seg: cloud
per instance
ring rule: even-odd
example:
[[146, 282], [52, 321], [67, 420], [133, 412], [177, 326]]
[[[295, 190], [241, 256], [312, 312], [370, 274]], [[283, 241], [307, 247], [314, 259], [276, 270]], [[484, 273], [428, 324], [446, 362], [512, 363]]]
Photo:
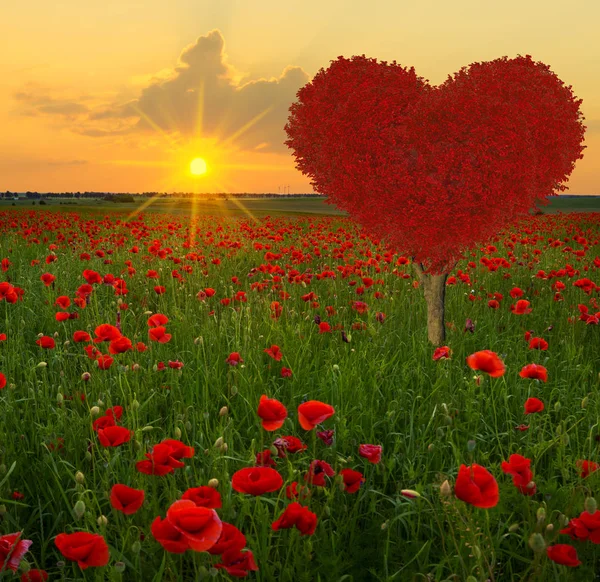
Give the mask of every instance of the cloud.
[[[212, 30], [184, 49], [171, 73], [163, 70], [151, 77], [137, 99], [90, 112], [89, 119], [93, 122], [112, 120], [132, 123], [132, 131], [143, 132], [161, 130], [167, 132], [175, 131], [186, 137], [197, 136], [201, 125], [202, 136], [217, 136], [223, 140], [234, 135], [233, 144], [242, 149], [254, 149], [265, 152], [288, 151], [283, 143], [287, 138], [283, 128], [287, 120], [290, 105], [295, 100], [297, 91], [309, 80], [309, 75], [297, 66], [287, 66], [278, 77], [241, 82], [250, 75], [242, 72], [226, 61], [224, 38], [219, 30]], [[87, 135], [110, 135], [112, 130], [96, 129], [83, 132]], [[119, 127], [115, 132], [124, 133], [123, 127]]]
[[78, 101], [67, 99], [57, 99], [44, 94], [38, 95], [31, 92], [16, 92], [13, 97], [23, 105], [22, 113], [26, 115], [35, 116], [39, 114], [59, 115], [69, 118], [88, 113], [90, 108]]
[[583, 121], [583, 123], [586, 127], [586, 133], [600, 133], [600, 119], [587, 119]]
[[72, 160], [61, 160], [51, 161], [45, 162], [51, 166], [78, 166], [88, 164], [88, 160], [82, 159], [74, 159]]

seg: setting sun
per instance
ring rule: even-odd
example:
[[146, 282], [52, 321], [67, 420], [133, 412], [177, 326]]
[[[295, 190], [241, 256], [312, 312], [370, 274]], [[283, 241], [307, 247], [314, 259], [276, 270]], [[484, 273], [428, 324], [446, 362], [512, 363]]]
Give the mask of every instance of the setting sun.
[[190, 163], [190, 170], [192, 174], [197, 176], [205, 174], [207, 171], [207, 165], [204, 159], [200, 158], [194, 158]]

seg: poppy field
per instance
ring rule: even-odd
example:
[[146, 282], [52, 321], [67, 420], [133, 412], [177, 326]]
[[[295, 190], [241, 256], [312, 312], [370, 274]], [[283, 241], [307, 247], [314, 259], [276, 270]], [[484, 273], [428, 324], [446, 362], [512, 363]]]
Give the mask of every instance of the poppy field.
[[600, 512], [595, 501], [600, 475], [600, 213], [532, 216], [465, 254], [446, 280], [445, 346], [433, 346], [427, 339], [425, 299], [410, 259], [371, 237], [350, 219], [336, 216], [265, 217], [260, 219], [177, 215], [12, 210], [0, 214], [0, 580], [175, 581], [246, 578], [263, 581], [546, 580], [592, 580], [600, 564]]

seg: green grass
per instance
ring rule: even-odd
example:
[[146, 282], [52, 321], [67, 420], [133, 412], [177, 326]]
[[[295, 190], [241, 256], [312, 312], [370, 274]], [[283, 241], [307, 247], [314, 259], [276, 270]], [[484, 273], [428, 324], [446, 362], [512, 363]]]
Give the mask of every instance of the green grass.
[[[110, 581], [228, 579], [222, 570], [211, 570], [220, 559], [189, 551], [182, 556], [167, 553], [152, 537], [149, 525], [188, 489], [217, 478], [224, 505], [218, 515], [243, 531], [260, 570], [249, 577], [262, 581], [463, 580], [591, 580], [600, 565], [600, 553], [591, 542], [574, 542], [559, 533], [558, 515], [579, 516], [586, 497], [596, 493], [600, 474], [581, 479], [575, 464], [578, 459], [598, 460], [600, 361], [600, 327], [579, 322], [577, 304], [591, 305], [591, 298], [571, 283], [585, 276], [600, 284], [594, 258], [600, 256], [598, 216], [531, 218], [529, 234], [519, 228], [512, 267], [491, 272], [478, 261], [483, 255], [508, 257], [508, 235], [495, 242], [497, 253], [477, 252], [456, 267], [469, 273], [471, 281], [446, 288], [447, 344], [453, 351], [451, 360], [432, 361], [433, 347], [427, 342], [425, 301], [409, 266], [388, 265], [380, 255], [379, 269], [366, 261], [384, 252], [342, 217], [274, 217], [272, 221], [201, 216], [193, 248], [187, 248], [189, 221], [180, 214], [150, 213], [127, 224], [123, 215], [98, 216], [96, 212], [57, 206], [54, 214], [1, 213], [0, 257], [12, 263], [2, 279], [26, 290], [22, 303], [1, 302], [0, 370], [9, 382], [0, 393], [0, 498], [3, 534], [19, 531], [34, 543], [25, 559], [33, 567], [45, 568], [54, 580]], [[233, 491], [229, 483], [234, 472], [253, 464], [256, 453], [271, 446], [277, 435], [301, 437], [309, 450], [276, 462], [286, 485], [302, 479], [312, 459], [324, 459], [337, 471], [348, 466], [364, 473], [365, 483], [355, 495], [340, 490], [339, 477], [314, 490], [308, 504], [319, 520], [315, 535], [303, 538], [296, 529], [272, 532], [271, 525], [288, 503], [284, 490], [254, 498]], [[99, 370], [72, 339], [74, 330], [94, 331], [96, 325], [116, 322], [118, 298], [110, 285], [97, 285], [89, 305], [73, 320], [56, 323], [54, 301], [62, 294], [72, 298], [83, 280], [83, 268], [121, 276], [127, 281], [126, 310], [120, 312], [123, 335], [148, 344], [148, 352], [116, 355], [111, 369]], [[439, 488], [446, 479], [453, 483], [460, 465], [476, 462], [491, 470], [500, 486], [500, 504], [484, 511], [454, 498], [441, 498]], [[54, 544], [56, 534], [80, 530], [103, 534], [111, 550], [109, 566], [84, 570], [61, 556]], [[196, 449], [184, 468], [164, 477], [142, 475], [134, 465], [153, 444], [175, 437]], [[102, 448], [92, 427], [91, 407], [122, 405], [125, 411], [120, 424], [134, 431], [133, 441], [115, 449]], [[323, 425], [336, 431], [331, 448], [298, 425], [296, 407], [308, 398], [328, 402], [337, 412]], [[533, 532], [541, 532], [548, 543], [573, 543], [583, 564], [570, 570], [532, 552], [527, 541]], [[270, 262], [287, 272], [335, 270], [337, 276], [302, 284], [283, 280], [277, 289], [268, 273], [247, 274], [265, 264], [265, 244], [283, 257]], [[530, 458], [538, 493], [531, 498], [520, 494], [499, 466], [515, 452]], [[500, 354], [507, 367], [505, 376], [476, 382], [465, 357], [486, 348]], [[107, 496], [115, 482], [146, 490], [145, 505], [129, 518], [112, 509]], [[256, 411], [261, 393], [282, 401], [290, 413], [283, 427], [273, 434], [262, 430]], [[562, 269], [567, 262], [582, 272], [575, 277], [562, 276], [564, 301], [555, 302], [551, 281], [533, 277], [538, 270]], [[163, 345], [148, 340], [148, 312], [167, 314], [172, 341]], [[510, 313], [511, 288], [521, 287], [534, 310], [529, 316]], [[589, 247], [581, 262], [563, 247], [584, 248], [574, 240], [554, 249], [546, 239], [578, 236], [586, 237]], [[382, 463], [373, 466], [357, 454], [361, 442], [383, 445]], [[519, 370], [530, 362], [547, 367], [549, 383], [519, 378]], [[523, 337], [527, 329], [550, 342], [547, 352], [530, 350]], [[544, 400], [545, 411], [525, 417], [522, 406], [529, 395]], [[56, 349], [44, 350], [34, 344], [39, 333], [56, 337]], [[146, 250], [155, 240], [173, 252], [162, 260]], [[154, 371], [157, 362], [184, 361], [183, 370]], [[384, 281], [357, 295], [361, 275]], [[219, 301], [240, 291], [246, 291], [248, 300], [224, 306]], [[330, 334], [319, 334], [314, 315], [338, 327]], [[505, 296], [498, 311], [487, 308], [488, 292]], [[277, 363], [262, 351], [276, 343], [285, 356]], [[231, 368], [224, 360], [234, 350], [242, 355], [243, 365]], [[202, 303], [195, 295], [205, 287], [216, 288], [216, 295]], [[350, 308], [357, 299], [366, 302], [370, 309], [362, 316]], [[44, 271], [56, 275], [55, 284], [46, 288], [39, 278]], [[284, 305], [280, 319], [270, 318], [272, 300]], [[336, 266], [353, 265], [358, 272], [344, 279]], [[251, 209], [274, 215], [269, 199]], [[412, 500], [400, 495], [402, 489], [415, 489], [423, 497]], [[58, 245], [56, 262], [45, 264], [52, 242]], [[476, 322], [475, 334], [462, 332], [466, 317]], [[318, 296], [316, 308], [301, 298], [311, 290]], [[212, 446], [220, 436], [229, 445], [225, 454]], [[86, 503], [81, 519], [72, 512], [78, 500]], [[263, 291], [251, 290], [251, 283], [270, 280]], [[159, 270], [159, 282], [145, 277], [147, 269]], [[281, 365], [293, 369], [292, 378], [280, 377]], [[49, 450], [58, 437], [64, 439], [64, 449]], [[94, 256], [95, 249], [114, 250], [103, 258]], [[131, 261], [137, 272], [129, 278], [125, 261]], [[345, 239], [355, 244], [336, 257]], [[153, 292], [156, 283], [167, 287], [163, 296]], [[183, 275], [183, 283], [170, 276], [174, 268]], [[545, 507], [546, 519], [536, 520], [538, 508]], [[522, 422], [531, 426], [525, 433], [514, 429]], [[77, 258], [85, 251], [93, 255], [88, 262]], [[279, 299], [280, 289], [290, 293], [288, 301]], [[141, 247], [139, 255], [128, 252], [135, 243]], [[74, 479], [78, 470], [86, 477], [82, 484]], [[105, 527], [96, 522], [102, 514], [109, 520]], [[337, 313], [328, 317], [324, 307], [333, 306]], [[387, 315], [383, 324], [375, 318], [378, 311]], [[185, 258], [191, 251], [205, 259]], [[481, 300], [468, 300], [471, 289]], [[292, 246], [305, 254], [292, 256]], [[351, 342], [342, 341], [341, 328]]]

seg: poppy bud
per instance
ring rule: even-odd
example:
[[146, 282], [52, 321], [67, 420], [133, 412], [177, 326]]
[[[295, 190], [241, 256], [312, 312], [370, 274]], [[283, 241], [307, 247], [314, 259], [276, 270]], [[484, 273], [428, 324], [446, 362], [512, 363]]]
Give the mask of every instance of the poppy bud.
[[131, 404], [131, 409], [134, 410], [138, 410], [140, 405], [136, 398]]
[[84, 502], [80, 499], [75, 505], [73, 510], [74, 514], [77, 519], [81, 519], [83, 516], [85, 512], [86, 507]]
[[97, 522], [98, 526], [102, 527], [107, 525], [108, 524], [108, 520], [106, 516], [102, 515], [97, 519]]
[[546, 511], [544, 507], [539, 507], [536, 514], [538, 523], [542, 523], [545, 521], [546, 515]]
[[339, 372], [339, 369], [340, 371], [339, 365], [335, 364], [332, 367], [334, 371]]
[[595, 513], [597, 509], [597, 505], [596, 501], [593, 497], [589, 497], [587, 498], [586, 498], [584, 506], [586, 511], [590, 514], [594, 514]]
[[82, 372], [81, 379], [84, 381], [89, 381], [91, 377], [91, 374], [88, 372], [84, 372], [83, 374]]
[[546, 534], [550, 535], [554, 530], [554, 525], [552, 524], [548, 524], [546, 527]]
[[472, 452], [476, 447], [476, 441], [474, 440], [469, 440], [467, 443], [467, 448], [469, 452]]
[[139, 371], [140, 367], [140, 365], [136, 363], [134, 363], [131, 368], [133, 372], [134, 371]]
[[581, 404], [581, 408], [584, 409], [586, 408], [589, 401], [589, 399], [587, 396], [583, 398]]
[[1, 516], [5, 515], [7, 511], [6, 506], [2, 504], [1, 506], [0, 504], [0, 516]]
[[518, 522], [516, 522], [509, 527], [508, 530], [510, 533], [514, 533], [519, 529], [520, 525]]
[[555, 413], [556, 412], [558, 412], [560, 410], [561, 406], [560, 402], [558, 401], [557, 401], [554, 406]]
[[97, 406], [93, 406], [90, 410], [90, 414], [93, 416], [98, 416], [96, 415], [100, 414], [100, 408]]
[[59, 392], [57, 395], [57, 403], [59, 403], [59, 404], [63, 402], [64, 398], [62, 394], [62, 393]]
[[154, 372], [157, 372], [158, 371], [158, 367], [157, 364], [154, 364], [152, 369], [153, 369]]
[[467, 577], [466, 582], [477, 582], [477, 579], [473, 576], [471, 575]]
[[68, 340], [66, 341], [65, 341], [63, 345], [65, 348], [69, 346], [70, 345], [70, 341]]
[[178, 427], [177, 426], [174, 430], [174, 435], [176, 439], [180, 439], [182, 435], [182, 432], [180, 428]]
[[186, 431], [190, 432], [192, 429], [192, 425], [190, 421], [186, 421], [185, 426]]
[[445, 424], [448, 426], [452, 425], [453, 420], [452, 417], [448, 416], [445, 416], [444, 419]]
[[198, 337], [194, 339], [194, 344], [197, 345], [203, 345], [203, 339], [202, 337]]
[[144, 314], [146, 316], [150, 316], [154, 313], [151, 311], [145, 311]]
[[381, 530], [386, 530], [388, 526], [388, 522], [386, 521], [387, 522], [383, 522], [381, 526]]
[[405, 497], [412, 499], [421, 497], [420, 493], [416, 491], [408, 489], [404, 489], [399, 493]]
[[223, 454], [227, 453], [228, 447], [227, 443], [223, 443], [223, 444], [220, 449], [220, 452]]
[[86, 451], [85, 456], [86, 461], [91, 461], [92, 459], [92, 455], [90, 451]]
[[569, 522], [569, 518], [565, 515], [561, 513], [560, 513], [558, 517], [558, 522], [561, 527], [561, 528], [565, 528], [568, 524]]
[[213, 478], [209, 480], [208, 485], [209, 487], [216, 488], [218, 487], [219, 483], [218, 479], [214, 478]]
[[54, 338], [58, 338], [59, 336], [59, 332], [56, 332], [52, 335], [54, 335]]
[[480, 559], [481, 557], [481, 551], [479, 547], [480, 546], [474, 545], [472, 548], [473, 553], [477, 559]]
[[223, 437], [220, 437], [215, 441], [214, 446], [214, 447], [219, 449], [223, 446], [224, 442], [224, 441]]
[[97, 401], [97, 405], [101, 407], [105, 406], [104, 405], [104, 402], [100, 399]]
[[141, 549], [141, 543], [138, 541], [137, 541], [133, 543], [131, 547], [131, 551], [135, 554], [139, 553]]
[[148, 432], [154, 430], [155, 427], [148, 425], [147, 425], [141, 429], [143, 433], [144, 432]]
[[80, 484], [83, 484], [85, 480], [85, 476], [84, 475], [81, 471], [77, 471], [77, 472], [75, 475], [75, 481]]
[[219, 412], [219, 416], [224, 417], [222, 416], [226, 416], [228, 413], [228, 408], [227, 406], [223, 406], [220, 410]]
[[442, 497], [450, 497], [452, 493], [452, 489], [450, 485], [448, 480], [446, 480], [441, 484], [440, 489], [440, 493]]
[[533, 533], [530, 537], [528, 542], [531, 549], [536, 553], [540, 553], [544, 551], [546, 547], [545, 541], [542, 535], [538, 533]]
[[126, 567], [125, 563], [124, 563], [120, 561], [115, 563], [114, 568], [117, 573], [122, 573], [125, 571]]
[[43, 362], [39, 362], [37, 366], [38, 367], [40, 368], [48, 366], [47, 365], [47, 363], [42, 361]]

